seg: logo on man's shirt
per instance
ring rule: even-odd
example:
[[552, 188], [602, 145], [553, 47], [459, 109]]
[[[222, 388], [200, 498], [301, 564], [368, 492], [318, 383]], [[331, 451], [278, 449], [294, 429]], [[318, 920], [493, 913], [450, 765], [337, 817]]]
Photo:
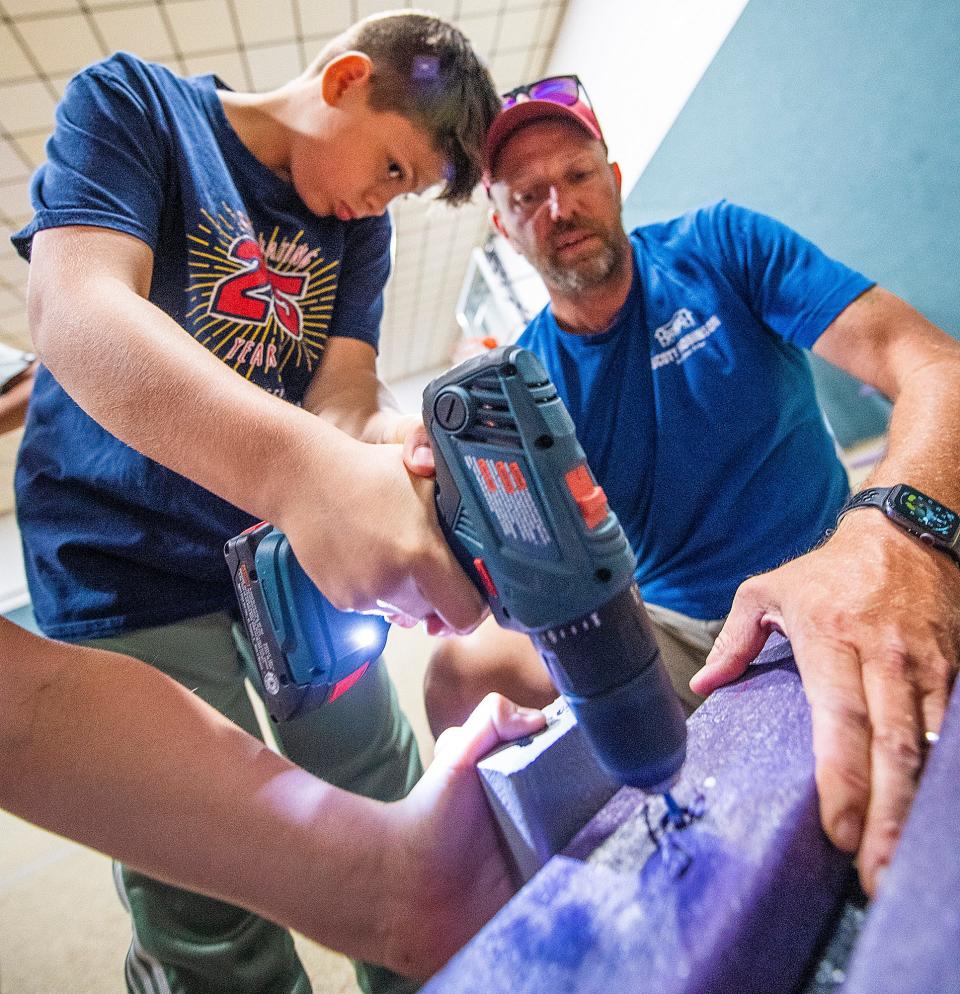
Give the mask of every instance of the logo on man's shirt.
[[319, 251], [303, 243], [303, 230], [291, 238], [279, 239], [275, 228], [269, 239], [255, 232], [248, 217], [225, 206], [216, 217], [205, 211], [190, 242], [189, 328], [198, 340], [233, 369], [261, 382], [265, 373], [275, 382], [282, 379], [283, 370], [292, 359], [296, 368], [304, 364], [311, 373], [324, 350], [337, 287], [337, 261], [326, 263]]
[[688, 308], [679, 308], [667, 322], [654, 330], [653, 337], [663, 350], [651, 356], [651, 368], [655, 370], [672, 363], [680, 364], [696, 351], [700, 349], [721, 324], [720, 320], [715, 314], [698, 326], [698, 320]]

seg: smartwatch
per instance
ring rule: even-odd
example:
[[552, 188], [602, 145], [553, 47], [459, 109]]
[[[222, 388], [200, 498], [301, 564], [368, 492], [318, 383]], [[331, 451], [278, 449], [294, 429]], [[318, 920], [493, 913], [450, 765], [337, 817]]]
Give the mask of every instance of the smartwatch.
[[853, 495], [842, 507], [837, 518], [838, 523], [847, 512], [860, 508], [869, 507], [880, 509], [892, 522], [930, 546], [943, 550], [960, 564], [960, 515], [910, 485], [902, 483], [891, 487], [879, 487], [865, 489]]

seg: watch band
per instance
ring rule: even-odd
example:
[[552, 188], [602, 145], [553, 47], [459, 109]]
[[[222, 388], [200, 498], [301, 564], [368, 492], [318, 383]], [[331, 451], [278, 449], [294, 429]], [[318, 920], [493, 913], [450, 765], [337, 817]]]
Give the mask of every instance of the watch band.
[[883, 510], [885, 500], [894, 487], [874, 487], [862, 490], [848, 498], [838, 513], [837, 524], [848, 511], [864, 507], [876, 507]]
[[934, 531], [896, 506], [899, 502], [898, 492], [905, 491], [915, 497], [934, 504], [943, 513], [951, 515], [955, 519], [959, 518], [957, 514], [908, 484], [897, 484], [889, 487], [878, 487], [866, 488], [851, 496], [841, 508], [838, 514], [837, 523], [850, 511], [865, 507], [872, 507], [881, 510], [890, 522], [918, 539], [924, 544], [944, 552], [960, 566], [960, 531], [954, 531], [952, 539], [948, 539]]

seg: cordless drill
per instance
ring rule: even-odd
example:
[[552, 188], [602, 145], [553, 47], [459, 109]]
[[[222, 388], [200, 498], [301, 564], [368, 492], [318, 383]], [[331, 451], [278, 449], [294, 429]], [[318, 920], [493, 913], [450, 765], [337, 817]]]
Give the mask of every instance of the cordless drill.
[[[440, 523], [450, 547], [502, 626], [529, 634], [603, 767], [621, 783], [651, 791], [669, 789], [685, 759], [686, 729], [684, 714], [664, 668], [633, 574], [637, 562], [620, 524], [590, 471], [569, 415], [540, 361], [529, 351], [510, 345], [476, 356], [431, 382], [423, 395], [423, 417], [437, 461], [435, 500]], [[358, 651], [355, 629], [376, 619], [334, 611], [298, 566], [285, 537], [266, 524], [227, 542], [226, 553], [256, 656], [270, 713], [280, 721], [318, 705], [354, 682], [384, 646], [385, 626], [367, 651]]]

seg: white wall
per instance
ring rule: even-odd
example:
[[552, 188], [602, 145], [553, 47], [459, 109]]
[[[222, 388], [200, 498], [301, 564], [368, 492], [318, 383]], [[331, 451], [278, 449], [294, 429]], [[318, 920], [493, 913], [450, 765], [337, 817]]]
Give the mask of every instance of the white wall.
[[624, 176], [624, 196], [628, 193], [655, 152], [744, 8], [748, 0], [570, 0], [546, 74], [576, 73], [584, 83], [597, 114], [613, 159], [619, 162]]

